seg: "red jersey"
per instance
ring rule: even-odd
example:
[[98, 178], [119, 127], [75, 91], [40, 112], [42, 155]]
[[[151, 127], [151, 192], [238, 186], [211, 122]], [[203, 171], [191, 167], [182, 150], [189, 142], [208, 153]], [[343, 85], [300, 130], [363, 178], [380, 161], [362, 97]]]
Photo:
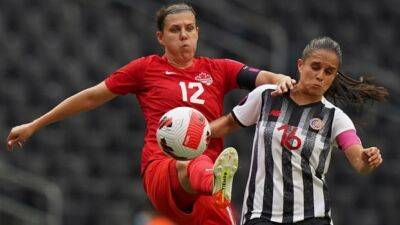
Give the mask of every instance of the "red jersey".
[[[212, 59], [203, 57], [195, 58], [193, 64], [188, 68], [184, 69], [180, 69], [170, 65], [165, 56], [161, 57], [157, 55], [151, 55], [131, 61], [130, 63], [119, 69], [106, 78], [105, 83], [109, 90], [116, 94], [126, 94], [130, 93], [135, 94], [145, 117], [146, 129], [142, 156], [141, 169], [142, 174], [150, 161], [157, 159], [167, 157], [158, 146], [156, 138], [156, 131], [159, 120], [164, 113], [174, 108], [182, 106], [186, 106], [194, 108], [202, 112], [210, 122], [222, 116], [223, 110], [223, 99], [225, 94], [229, 91], [238, 87], [237, 80], [237, 75], [244, 65], [238, 62], [226, 59]], [[203, 153], [207, 155], [214, 161], [221, 151], [223, 146], [222, 139], [212, 139], [207, 150]]]

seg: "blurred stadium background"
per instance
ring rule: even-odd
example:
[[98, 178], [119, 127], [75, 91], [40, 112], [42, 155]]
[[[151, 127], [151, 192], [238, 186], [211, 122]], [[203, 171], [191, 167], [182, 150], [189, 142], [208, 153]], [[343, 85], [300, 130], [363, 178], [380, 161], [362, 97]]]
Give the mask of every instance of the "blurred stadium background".
[[[135, 98], [131, 96], [123, 96], [99, 109], [53, 125], [41, 130], [27, 142], [23, 150], [10, 153], [5, 150], [5, 140], [11, 127], [31, 120], [48, 110], [66, 97], [103, 80], [109, 73], [139, 56], [163, 52], [155, 38], [155, 11], [162, 5], [171, 1], [143, 0], [0, 0], [0, 225], [93, 225], [141, 225], [147, 223], [152, 214], [152, 208], [144, 194], [139, 175], [140, 150], [143, 143], [144, 122]], [[249, 65], [296, 76], [295, 61], [308, 41], [315, 37], [325, 35], [331, 36], [341, 44], [344, 54], [343, 72], [354, 76], [368, 74], [376, 76], [376, 81], [390, 90], [391, 96], [387, 103], [364, 106], [364, 111], [346, 110], [356, 122], [365, 145], [381, 147], [385, 161], [380, 169], [367, 177], [354, 173], [341, 151], [335, 150], [328, 178], [333, 206], [333, 218], [336, 225], [400, 225], [400, 197], [398, 189], [400, 185], [400, 154], [397, 148], [400, 144], [400, 77], [398, 73], [400, 69], [400, 0], [338, 0], [334, 1], [322, 0], [293, 1], [289, 0], [200, 0], [190, 2], [197, 9], [200, 32], [198, 55], [236, 59]], [[236, 133], [227, 138], [226, 145], [236, 146], [239, 150], [241, 162], [234, 190], [234, 201], [238, 212], [241, 208], [243, 192], [248, 172], [250, 149], [253, 130], [249, 128]], [[232, 107], [247, 92], [235, 91], [225, 99], [225, 110], [229, 111]]]

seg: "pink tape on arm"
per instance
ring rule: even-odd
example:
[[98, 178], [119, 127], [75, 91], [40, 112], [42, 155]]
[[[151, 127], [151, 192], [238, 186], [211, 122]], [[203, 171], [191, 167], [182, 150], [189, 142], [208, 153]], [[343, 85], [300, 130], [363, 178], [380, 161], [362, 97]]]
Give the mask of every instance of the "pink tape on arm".
[[361, 146], [361, 141], [359, 137], [357, 135], [355, 130], [348, 130], [341, 133], [336, 137], [336, 141], [338, 144], [339, 148], [343, 150], [344, 151], [349, 147], [356, 144], [360, 144]]

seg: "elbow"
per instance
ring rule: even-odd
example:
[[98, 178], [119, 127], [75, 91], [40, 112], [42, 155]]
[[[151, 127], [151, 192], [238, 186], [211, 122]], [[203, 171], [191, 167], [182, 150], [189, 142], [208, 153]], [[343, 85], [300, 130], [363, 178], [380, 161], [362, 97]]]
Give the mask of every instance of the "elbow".
[[210, 125], [210, 137], [213, 138], [217, 138], [219, 137], [218, 134], [219, 131], [218, 130], [213, 121]]
[[84, 108], [85, 110], [89, 110], [95, 108], [96, 103], [94, 97], [89, 95], [87, 95], [84, 101]]
[[95, 96], [89, 91], [91, 90], [84, 90], [69, 98], [68, 100], [72, 102], [75, 102], [75, 105], [80, 108], [80, 111], [85, 111], [90, 110], [97, 107], [96, 106], [97, 104]]
[[211, 133], [210, 137], [213, 138], [219, 138], [223, 136], [223, 131], [222, 133], [221, 129], [216, 129], [215, 127], [211, 126], [211, 130], [210, 128]]
[[95, 108], [102, 104], [102, 100], [95, 94], [97, 93], [93, 91], [95, 90], [89, 89], [82, 91], [84, 92], [83, 95], [85, 96], [84, 99], [84, 104], [85, 110], [90, 110]]

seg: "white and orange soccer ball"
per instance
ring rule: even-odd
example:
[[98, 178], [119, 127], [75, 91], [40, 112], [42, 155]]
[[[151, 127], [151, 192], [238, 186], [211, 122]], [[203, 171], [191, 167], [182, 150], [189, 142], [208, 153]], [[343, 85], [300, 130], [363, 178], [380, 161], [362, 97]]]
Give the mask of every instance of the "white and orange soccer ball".
[[188, 160], [196, 157], [202, 154], [206, 150], [210, 137], [210, 126], [205, 116], [197, 110], [189, 107], [177, 107], [164, 114], [160, 119], [157, 131], [157, 140], [160, 147], [166, 154], [171, 156], [176, 159], [181, 160]]

